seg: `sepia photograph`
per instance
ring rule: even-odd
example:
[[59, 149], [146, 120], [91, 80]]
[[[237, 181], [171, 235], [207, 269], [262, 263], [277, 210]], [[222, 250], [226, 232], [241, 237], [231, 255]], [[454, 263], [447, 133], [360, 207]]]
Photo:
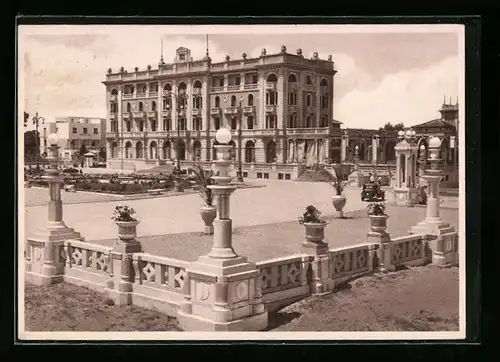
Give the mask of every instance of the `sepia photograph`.
[[22, 340], [397, 340], [465, 339], [465, 42], [463, 25], [107, 25], [17, 25], [18, 201], [18, 338]]

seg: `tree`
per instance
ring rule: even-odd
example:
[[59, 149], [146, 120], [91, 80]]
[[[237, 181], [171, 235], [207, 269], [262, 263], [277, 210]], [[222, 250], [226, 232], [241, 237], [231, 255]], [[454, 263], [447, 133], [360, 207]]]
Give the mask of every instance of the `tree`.
[[84, 167], [84, 156], [88, 151], [85, 143], [84, 143], [80, 146], [79, 153], [80, 159], [80, 163], [81, 167]]
[[32, 130], [30, 131], [26, 131], [24, 134], [24, 148], [25, 158], [30, 161], [34, 160], [39, 153], [38, 145], [39, 143], [39, 136], [36, 131], [37, 130]]
[[401, 130], [405, 128], [404, 124], [401, 122], [394, 125], [393, 125], [389, 122], [387, 122], [384, 126], [379, 128], [379, 131], [397, 131]]

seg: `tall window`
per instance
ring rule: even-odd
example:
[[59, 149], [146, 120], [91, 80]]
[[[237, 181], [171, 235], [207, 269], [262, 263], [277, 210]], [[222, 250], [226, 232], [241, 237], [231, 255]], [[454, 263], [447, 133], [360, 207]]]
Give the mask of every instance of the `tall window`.
[[248, 97], [248, 106], [253, 106], [254, 98], [253, 94], [249, 94]]
[[254, 119], [254, 117], [252, 116], [248, 116], [247, 119], [247, 129], [253, 129]]
[[94, 128], [93, 131], [93, 132], [96, 136], [98, 133], [98, 128]]
[[292, 92], [288, 93], [288, 105], [297, 105], [297, 93], [295, 92]]
[[320, 97], [321, 108], [323, 109], [328, 108], [328, 93], [325, 94]]
[[143, 111], [143, 103], [141, 102], [139, 102], [139, 111]]
[[154, 101], [152, 101], [152, 111], [155, 112], [157, 107], [156, 106], [156, 102]]
[[307, 94], [306, 99], [306, 106], [308, 106], [308, 107], [312, 105], [312, 96], [309, 94]]
[[73, 127], [72, 132], [74, 134], [78, 133], [77, 132], [77, 128], [75, 127]]
[[234, 94], [231, 98], [231, 107], [236, 107], [236, 105], [237, 99], [235, 95]]
[[266, 128], [269, 129], [275, 129], [277, 126], [277, 115], [266, 115]]
[[131, 123], [130, 121], [126, 121], [126, 128], [127, 132], [131, 132]]
[[131, 111], [131, 104], [128, 102], [127, 101], [126, 109], [129, 114]]
[[277, 105], [277, 92], [273, 91], [270, 91], [266, 92], [266, 105]]
[[214, 126], [215, 130], [221, 129], [220, 128], [220, 119], [219, 117], [215, 117], [214, 120]]
[[195, 130], [201, 130], [202, 128], [202, 120], [199, 118], [193, 118], [192, 123], [192, 129]]
[[214, 107], [215, 106], [217, 108], [221, 107], [220, 106], [220, 97], [218, 96], [216, 96], [214, 101], [215, 103]]
[[83, 128], [83, 134], [87, 134], [88, 132], [87, 128], [85, 128], [87, 127]]

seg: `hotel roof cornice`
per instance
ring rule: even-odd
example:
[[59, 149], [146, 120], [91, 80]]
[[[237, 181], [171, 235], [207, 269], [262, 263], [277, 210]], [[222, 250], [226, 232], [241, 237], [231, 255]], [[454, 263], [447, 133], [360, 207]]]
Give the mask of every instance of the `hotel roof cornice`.
[[[110, 67], [107, 72], [106, 80], [101, 83], [108, 85], [127, 83], [134, 83], [153, 80], [171, 79], [208, 75], [239, 73], [243, 71], [256, 71], [274, 69], [278, 69], [284, 67], [292, 67], [296, 69], [303, 69], [319, 71], [327, 75], [333, 75], [337, 73], [334, 67], [334, 63], [330, 54], [327, 60], [320, 59], [318, 53], [314, 52], [312, 57], [308, 59], [303, 56], [301, 49], [297, 49], [297, 54], [291, 54], [286, 52], [286, 46], [281, 46], [281, 52], [274, 54], [267, 54], [266, 49], [262, 49], [260, 57], [248, 58], [244, 52], [240, 59], [232, 60], [227, 55], [225, 61], [221, 62], [212, 63], [211, 58], [207, 56], [201, 60], [196, 60], [178, 61], [167, 64], [162, 61], [158, 64], [158, 68], [154, 69], [148, 65], [146, 70], [141, 70], [137, 67], [130, 73], [121, 66], [119, 72], [113, 73]], [[181, 47], [181, 50], [188, 50]]]

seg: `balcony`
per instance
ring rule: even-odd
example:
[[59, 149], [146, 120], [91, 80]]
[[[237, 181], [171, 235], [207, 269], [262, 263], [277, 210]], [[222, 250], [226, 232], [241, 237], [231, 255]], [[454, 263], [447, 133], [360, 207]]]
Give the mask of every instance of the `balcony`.
[[277, 88], [277, 83], [275, 82], [267, 82], [265, 88], [267, 90], [276, 90]]
[[163, 117], [165, 117], [170, 118], [171, 116], [171, 110], [163, 110], [162, 113]]
[[193, 88], [192, 91], [192, 95], [201, 95], [201, 88]]
[[233, 91], [238, 90], [240, 89], [240, 85], [228, 85], [227, 88], [228, 91]]
[[310, 114], [315, 114], [316, 112], [316, 107], [314, 106], [308, 106], [307, 109], [307, 113]]
[[287, 128], [286, 131], [287, 135], [327, 135], [329, 134], [329, 130], [328, 126], [323, 128]]
[[116, 112], [114, 113], [109, 113], [109, 118], [111, 119], [115, 119], [117, 118], [117, 114]]
[[272, 137], [276, 135], [278, 135], [279, 132], [278, 129], [258, 129], [248, 130], [246, 131], [251, 132], [252, 135], [257, 136], [263, 136]]
[[186, 115], [186, 110], [184, 109], [178, 109], [177, 112], [180, 117], [185, 117]]
[[253, 84], [253, 83], [251, 84], [245, 84], [244, 87], [245, 90], [254, 90], [258, 89], [258, 85], [257, 83]]
[[244, 107], [243, 108], [243, 113], [246, 114], [251, 114], [255, 113], [255, 106], [246, 106]]
[[136, 95], [137, 98], [144, 98], [146, 97], [146, 93], [144, 92], [140, 92], [139, 94], [139, 91]]
[[193, 108], [192, 111], [192, 115], [193, 117], [197, 117], [201, 116], [201, 113], [202, 115], [201, 109], [197, 108]]
[[156, 91], [152, 92], [149, 92], [149, 97], [156, 97], [158, 96], [158, 92]]
[[235, 115], [239, 113], [239, 108], [237, 107], [229, 107], [224, 109], [224, 114], [229, 115]]
[[223, 92], [224, 88], [223, 86], [215, 86], [217, 87], [212, 87], [211, 90], [211, 92]]
[[298, 105], [289, 105], [288, 108], [288, 112], [292, 114], [294, 113], [298, 113], [299, 112], [299, 108]]
[[134, 93], [124, 93], [123, 96], [124, 99], [129, 99], [134, 98]]
[[133, 118], [139, 118], [137, 119], [144, 118], [145, 118], [145, 112], [143, 111], [135, 111], [137, 112], [132, 112], [133, 116]]
[[265, 108], [266, 113], [271, 114], [275, 114], [276, 112], [276, 106], [274, 105], [266, 105]]
[[106, 132], [106, 138], [115, 138], [119, 137], [119, 133], [117, 132]]
[[131, 115], [131, 113], [127, 112], [123, 112], [122, 115], [123, 115], [123, 119], [129, 119]]
[[157, 112], [155, 111], [151, 111], [147, 112], [148, 119], [149, 118], [156, 118]]
[[110, 95], [110, 101], [117, 101], [117, 95]]
[[215, 107], [210, 109], [210, 115], [215, 116], [219, 116], [221, 112], [221, 108], [219, 107]]

